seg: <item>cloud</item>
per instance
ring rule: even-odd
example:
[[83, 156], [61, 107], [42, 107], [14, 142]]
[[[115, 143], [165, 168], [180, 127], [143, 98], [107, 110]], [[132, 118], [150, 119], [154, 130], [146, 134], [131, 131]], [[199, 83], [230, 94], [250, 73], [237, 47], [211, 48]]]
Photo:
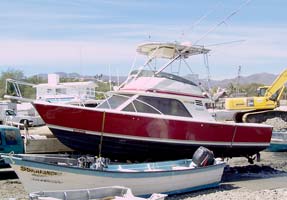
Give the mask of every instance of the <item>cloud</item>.
[[60, 63], [69, 63], [71, 64], [76, 62], [78, 63], [82, 60], [83, 62], [94, 63], [104, 63], [108, 61], [111, 62], [115, 62], [120, 61], [129, 57], [133, 55], [134, 49], [129, 45], [125, 45], [119, 44], [112, 42], [101, 42], [97, 41], [91, 42], [67, 41], [52, 41], [14, 40], [10, 41], [4, 40], [6, 41], [0, 41], [0, 65], [23, 65], [24, 63], [37, 64], [43, 64], [47, 65], [48, 63], [57, 65]]
[[[121, 67], [122, 71], [127, 73], [134, 58], [135, 54], [136, 45], [147, 40], [149, 35], [151, 35], [151, 41], [163, 41], [172, 42], [180, 38], [180, 33], [178, 30], [183, 27], [176, 25], [164, 25], [134, 24], [103, 24], [96, 27], [99, 29], [110, 30], [109, 34], [82, 39], [80, 37], [49, 40], [45, 39], [25, 39], [18, 40], [4, 39], [0, 40], [0, 66], [43, 66], [42, 70], [48, 70], [44, 67], [49, 67], [56, 66], [63, 69], [76, 72], [80, 66], [105, 66], [112, 65]], [[209, 58], [210, 69], [212, 77], [229, 76], [234, 76], [235, 68], [242, 64], [242, 70], [246, 75], [260, 71], [275, 73], [280, 73], [283, 67], [286, 67], [287, 42], [284, 38], [287, 33], [287, 28], [272, 26], [268, 27], [240, 26], [219, 29], [212, 33], [205, 38], [201, 44], [205, 45], [225, 42], [237, 40], [245, 40], [244, 42], [225, 45], [213, 46]], [[202, 63], [202, 58], [198, 57], [191, 61], [191, 66], [194, 72], [205, 76], [206, 72], [206, 68]], [[194, 41], [210, 28], [206, 26], [197, 31], [193, 32], [185, 38], [190, 38]], [[91, 29], [96, 28], [91, 25]], [[112, 31], [117, 29], [122, 31]], [[38, 67], [33, 70], [38, 70]]]

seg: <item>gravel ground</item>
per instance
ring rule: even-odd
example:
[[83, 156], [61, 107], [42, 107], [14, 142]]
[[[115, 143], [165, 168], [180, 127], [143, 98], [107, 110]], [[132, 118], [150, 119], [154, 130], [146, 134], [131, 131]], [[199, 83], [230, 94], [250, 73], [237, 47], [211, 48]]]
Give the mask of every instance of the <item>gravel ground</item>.
[[225, 170], [222, 179], [222, 183], [219, 187], [211, 189], [190, 193], [168, 197], [167, 200], [177, 200], [181, 199], [188, 200], [212, 200], [216, 199], [225, 200], [271, 200], [269, 199], [278, 200], [282, 200], [287, 199], [287, 152], [261, 152], [261, 162], [256, 162], [252, 165], [248, 163], [246, 158], [234, 158], [227, 161], [228, 166]]
[[[222, 184], [216, 188], [178, 195], [169, 196], [165, 199], [169, 200], [178, 200], [182, 199], [187, 200], [211, 200], [215, 199], [226, 200], [239, 200], [243, 199], [250, 200], [263, 200], [268, 199], [279, 200], [287, 199], [287, 152], [274, 153], [270, 152], [261, 152], [261, 162], [256, 162], [252, 165], [249, 164], [245, 158], [234, 158], [227, 161], [228, 166], [225, 170]], [[28, 195], [24, 190], [23, 186], [18, 179], [10, 179], [6, 180], [0, 180], [0, 200], [24, 200], [28, 199]]]
[[20, 200], [24, 200], [28, 199], [28, 195], [25, 191], [22, 184], [21, 183], [18, 179], [12, 179], [10, 180], [1, 180], [0, 183], [0, 196], [1, 200], [10, 200], [15, 199]]

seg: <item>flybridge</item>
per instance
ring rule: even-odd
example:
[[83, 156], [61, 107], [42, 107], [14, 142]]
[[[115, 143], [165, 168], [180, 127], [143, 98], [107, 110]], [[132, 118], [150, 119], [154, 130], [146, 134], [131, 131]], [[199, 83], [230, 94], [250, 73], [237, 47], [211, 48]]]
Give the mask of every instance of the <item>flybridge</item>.
[[[136, 50], [138, 54], [142, 55], [147, 56], [147, 59], [143, 65], [138, 68], [135, 74], [135, 70], [132, 68], [128, 77], [125, 82], [124, 82], [117, 88], [119, 89], [123, 87], [133, 79], [139, 77], [144, 70], [148, 68], [148, 70], [152, 69], [153, 76], [159, 76], [164, 73], [162, 72], [168, 68], [169, 68], [169, 74], [171, 74], [179, 76], [182, 71], [182, 66], [187, 67], [187, 70], [193, 74], [192, 70], [186, 60], [189, 57], [202, 54], [204, 59], [204, 65], [207, 70], [207, 78], [208, 86], [210, 85], [209, 82], [210, 77], [209, 74], [208, 57], [207, 55], [210, 51], [210, 49], [207, 49], [203, 46], [197, 45], [193, 45], [190, 43], [166, 42], [150, 42], [144, 43], [139, 45]], [[176, 61], [178, 64], [173, 65]], [[187, 79], [186, 82], [190, 82]], [[181, 78], [182, 80], [185, 78]]]
[[138, 46], [137, 51], [139, 53], [147, 56], [150, 58], [160, 58], [173, 59], [180, 56], [186, 58], [190, 56], [201, 54], [207, 54], [210, 50], [205, 48], [202, 46], [194, 46], [190, 44], [167, 43], [154, 42], [150, 42], [152, 43], [145, 43]]

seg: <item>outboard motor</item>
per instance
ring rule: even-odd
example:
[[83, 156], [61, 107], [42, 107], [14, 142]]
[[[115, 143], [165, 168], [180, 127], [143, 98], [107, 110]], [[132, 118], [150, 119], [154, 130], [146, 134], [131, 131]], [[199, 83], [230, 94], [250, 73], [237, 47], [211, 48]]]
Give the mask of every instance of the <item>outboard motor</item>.
[[197, 167], [201, 167], [210, 165], [214, 164], [214, 155], [212, 151], [202, 146], [200, 146], [195, 152], [193, 155], [192, 160], [193, 164]]
[[90, 167], [95, 161], [95, 157], [86, 155], [84, 156], [82, 156], [77, 159], [78, 160], [77, 165], [78, 167], [83, 168], [90, 168]]
[[110, 163], [110, 159], [108, 158], [98, 157], [100, 158], [96, 158], [95, 162], [90, 166], [91, 169], [102, 170], [105, 168], [107, 168], [109, 163]]

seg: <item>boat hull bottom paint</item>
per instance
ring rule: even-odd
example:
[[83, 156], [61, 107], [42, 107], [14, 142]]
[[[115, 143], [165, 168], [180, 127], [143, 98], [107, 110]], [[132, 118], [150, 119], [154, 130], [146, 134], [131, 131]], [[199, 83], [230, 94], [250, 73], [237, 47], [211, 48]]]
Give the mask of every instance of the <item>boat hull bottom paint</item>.
[[[107, 157], [114, 160], [148, 161], [163, 160], [171, 160], [185, 158], [191, 158], [198, 147], [203, 146], [213, 151], [216, 157], [246, 157], [251, 156], [267, 148], [269, 146], [259, 146], [255, 144], [254, 146], [248, 145], [236, 145], [236, 146], [216, 144], [218, 145], [200, 143], [194, 144], [187, 144], [163, 142], [128, 139], [110, 137], [103, 134], [102, 148], [101, 153], [102, 157]], [[82, 153], [87, 153], [97, 155], [99, 154], [99, 149], [101, 136], [97, 135], [78, 133], [77, 132], [50, 128], [54, 135], [65, 145], [73, 149]]]

